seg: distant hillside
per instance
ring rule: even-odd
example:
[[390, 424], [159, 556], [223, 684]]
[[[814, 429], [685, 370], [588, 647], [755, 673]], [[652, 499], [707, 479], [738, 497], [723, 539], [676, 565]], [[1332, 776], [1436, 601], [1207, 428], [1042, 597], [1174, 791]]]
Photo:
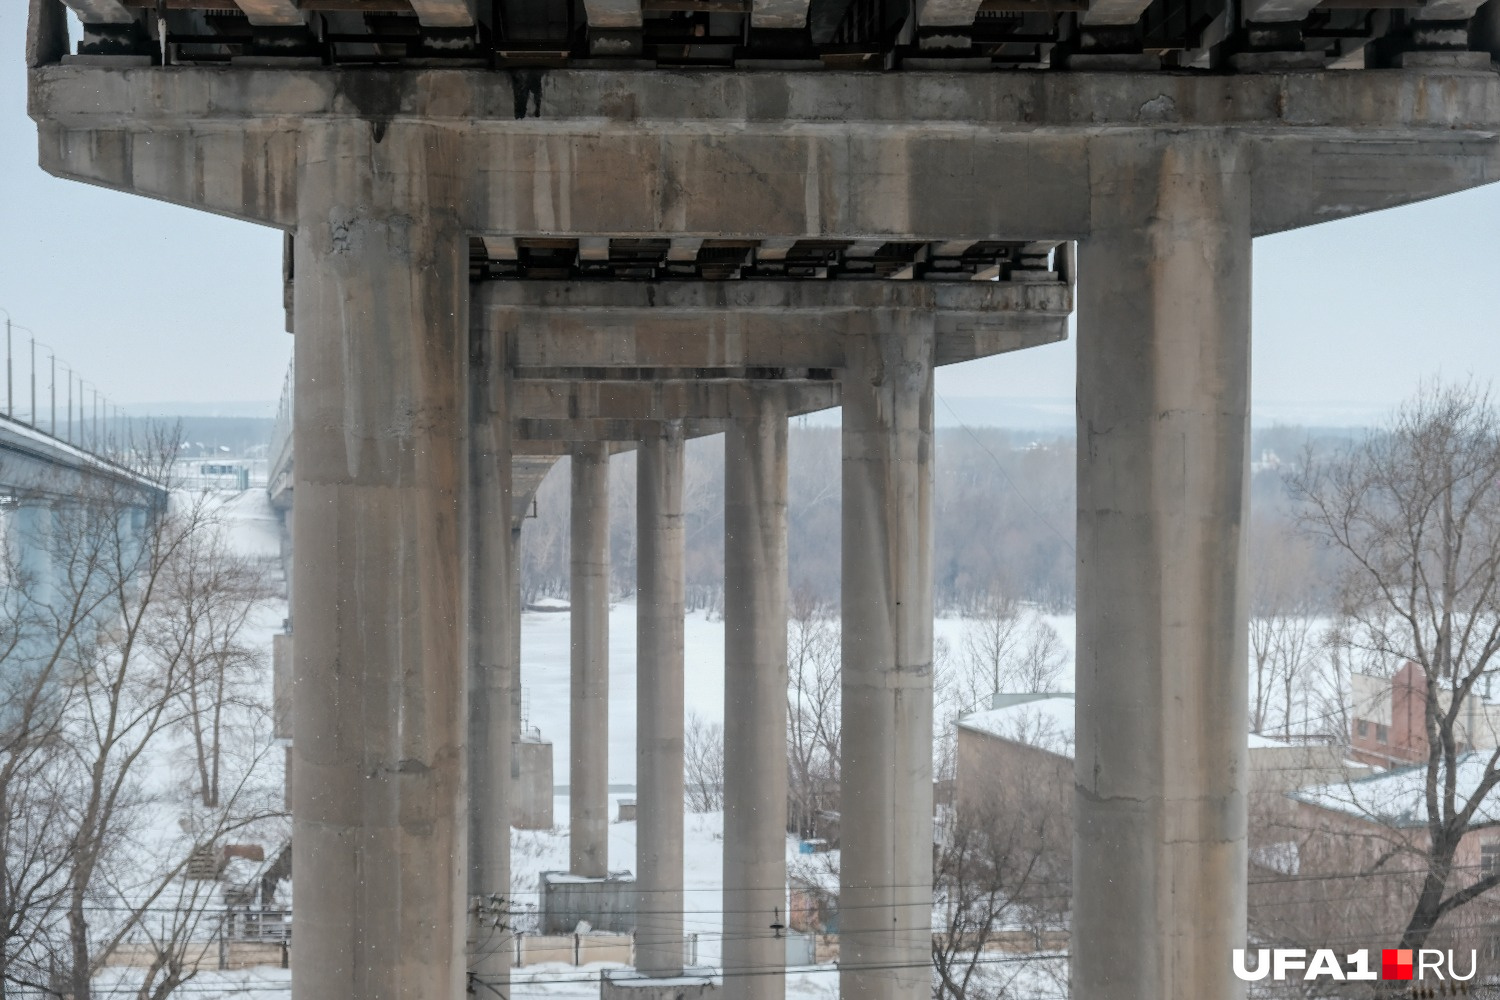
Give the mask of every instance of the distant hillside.
[[131, 432], [139, 434], [152, 427], [178, 427], [180, 439], [189, 445], [180, 452], [182, 457], [206, 457], [214, 455], [232, 455], [236, 457], [255, 457], [263, 455], [268, 447], [275, 420], [265, 417], [215, 416], [173, 416], [148, 418], [138, 417], [130, 418]]

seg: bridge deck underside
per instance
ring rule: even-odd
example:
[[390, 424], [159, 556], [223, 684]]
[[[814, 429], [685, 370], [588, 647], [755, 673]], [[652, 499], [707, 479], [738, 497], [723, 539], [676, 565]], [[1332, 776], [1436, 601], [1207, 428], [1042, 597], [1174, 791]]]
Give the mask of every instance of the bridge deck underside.
[[193, 64], [288, 63], [347, 66], [437, 64], [525, 69], [594, 66], [631, 68], [780, 67], [887, 70], [944, 67], [980, 70], [1022, 67], [1055, 70], [1107, 66], [1172, 70], [1397, 66], [1424, 60], [1443, 65], [1483, 65], [1495, 45], [1489, 17], [1478, 17], [1484, 0], [1215, 0], [654, 0], [498, 0], [167, 0], [158, 19], [158, 0], [62, 0], [88, 26], [80, 52], [95, 57]]

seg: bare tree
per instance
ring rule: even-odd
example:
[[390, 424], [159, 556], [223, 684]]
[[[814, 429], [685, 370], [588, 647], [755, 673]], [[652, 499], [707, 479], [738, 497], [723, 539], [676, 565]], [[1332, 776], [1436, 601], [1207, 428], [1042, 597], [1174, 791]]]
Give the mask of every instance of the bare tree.
[[[166, 998], [193, 973], [187, 959], [215, 893], [183, 881], [190, 863], [232, 830], [275, 819], [280, 809], [273, 776], [261, 770], [272, 749], [266, 707], [249, 699], [212, 704], [220, 694], [205, 664], [239, 649], [245, 617], [224, 612], [223, 597], [205, 598], [206, 591], [232, 578], [240, 600], [245, 581], [223, 547], [215, 544], [215, 501], [177, 494], [171, 507], [143, 509], [141, 494], [103, 481], [50, 504], [47, 535], [28, 541], [45, 569], [27, 576], [24, 560], [9, 560], [4, 632], [7, 639], [0, 677], [23, 680], [20, 707], [3, 727], [9, 752], [0, 764], [0, 793], [8, 797], [0, 837], [4, 844], [7, 892], [0, 910], [4, 949], [7, 982], [48, 994], [91, 1000], [94, 978], [111, 952], [144, 932], [145, 914], [174, 913], [153, 923], [154, 966], [140, 990], [142, 1000]], [[175, 732], [193, 732], [196, 714], [206, 741], [218, 739], [211, 756], [199, 755], [217, 788], [194, 781], [197, 803], [175, 801], [169, 776]], [[150, 471], [162, 481], [175, 449], [175, 434], [159, 433]], [[151, 820], [153, 811], [174, 805], [182, 809], [176, 831]], [[205, 605], [218, 608], [213, 617], [199, 613]], [[232, 742], [222, 738], [233, 728], [241, 738]], [[167, 641], [196, 632], [193, 641]], [[15, 971], [26, 961], [24, 981]]]
[[66, 686], [55, 678], [62, 666], [54, 648], [44, 637], [51, 610], [39, 604], [37, 582], [18, 552], [28, 540], [9, 530], [0, 541], [0, 570], [6, 585], [0, 600], [0, 998], [36, 995], [47, 988], [55, 937], [52, 930], [64, 899], [68, 846], [62, 822], [62, 800], [53, 781], [58, 759], [65, 752], [59, 739], [65, 702], [57, 696]]
[[788, 622], [788, 821], [791, 830], [804, 838], [819, 835], [818, 817], [822, 812], [836, 808], [840, 760], [840, 736], [841, 654], [838, 625], [831, 610], [819, 600], [811, 587], [803, 583], [791, 592]]
[[167, 564], [162, 575], [158, 608], [146, 638], [158, 663], [180, 663], [183, 673], [180, 693], [182, 725], [191, 739], [197, 791], [203, 805], [211, 808], [220, 805], [225, 747], [233, 721], [247, 709], [253, 721], [263, 700], [253, 686], [258, 674], [263, 674], [266, 653], [250, 641], [247, 627], [254, 613], [274, 596], [265, 562], [233, 552], [219, 528], [205, 525], [187, 537], [180, 553]]
[[1067, 654], [1058, 631], [1038, 615], [1032, 614], [1026, 624], [1021, 639], [1021, 645], [1007, 676], [1009, 685], [1022, 692], [1053, 692], [1067, 662]]
[[721, 810], [724, 806], [724, 735], [722, 723], [708, 722], [691, 712], [686, 723], [684, 740], [685, 790], [688, 810], [699, 813]]
[[1013, 661], [1023, 647], [1025, 627], [1024, 610], [1017, 600], [997, 587], [991, 587], [979, 597], [969, 619], [963, 642], [965, 669], [956, 682], [958, 686], [957, 696], [972, 708], [980, 706], [986, 695], [1002, 691], [1013, 671]]
[[1421, 947], [1442, 919], [1500, 884], [1500, 872], [1464, 872], [1455, 865], [1461, 841], [1474, 830], [1493, 824], [1486, 803], [1500, 778], [1500, 749], [1475, 749], [1464, 737], [1469, 714], [1476, 710], [1479, 690], [1495, 669], [1500, 645], [1500, 420], [1488, 393], [1475, 387], [1431, 385], [1400, 409], [1389, 429], [1324, 460], [1310, 453], [1290, 482], [1308, 530], [1342, 556], [1340, 597], [1352, 644], [1390, 664], [1417, 663], [1426, 676], [1425, 832], [1419, 855], [1420, 881], [1399, 945], [1405, 948]]
[[[1035, 995], [1015, 980], [1022, 963], [997, 963], [997, 954], [1044, 953], [1061, 941], [1062, 916], [1068, 908], [1069, 855], [1062, 841], [1067, 833], [1066, 819], [1052, 803], [1021, 789], [992, 800], [962, 802], [945, 828], [934, 859], [934, 900], [937, 919], [932, 937], [935, 1000], [990, 1000]], [[1039, 954], [1036, 961], [1046, 963], [1048, 959]]]

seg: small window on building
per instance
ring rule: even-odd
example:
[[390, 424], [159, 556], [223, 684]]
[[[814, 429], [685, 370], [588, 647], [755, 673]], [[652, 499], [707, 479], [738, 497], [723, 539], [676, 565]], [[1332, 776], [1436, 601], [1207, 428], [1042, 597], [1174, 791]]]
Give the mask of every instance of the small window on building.
[[1482, 844], [1480, 850], [1480, 875], [1487, 877], [1500, 872], [1500, 841], [1495, 841], [1488, 843]]
[[1363, 738], [1368, 736], [1369, 723], [1365, 720], [1357, 720], [1356, 725], [1357, 736]]
[[1388, 742], [1388, 728], [1384, 725], [1376, 724], [1376, 738], [1377, 742], [1384, 744]]

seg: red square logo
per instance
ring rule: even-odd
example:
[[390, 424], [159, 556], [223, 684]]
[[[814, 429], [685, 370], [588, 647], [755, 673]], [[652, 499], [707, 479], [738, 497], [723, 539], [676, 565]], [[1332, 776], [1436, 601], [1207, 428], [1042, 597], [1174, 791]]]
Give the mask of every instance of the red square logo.
[[1413, 949], [1384, 949], [1382, 953], [1382, 979], [1387, 980], [1411, 980], [1413, 976]]

